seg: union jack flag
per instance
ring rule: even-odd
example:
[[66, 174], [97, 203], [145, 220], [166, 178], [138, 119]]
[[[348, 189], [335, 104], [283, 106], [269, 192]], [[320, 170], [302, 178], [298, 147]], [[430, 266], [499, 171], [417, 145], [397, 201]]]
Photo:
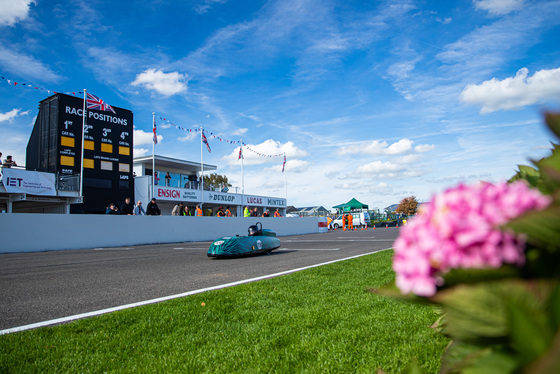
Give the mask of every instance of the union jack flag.
[[202, 140], [204, 144], [206, 144], [207, 149], [209, 153], [211, 153], [211, 149], [208, 142], [206, 137], [204, 133], [204, 131], [202, 131]]
[[244, 158], [242, 151], [242, 147], [241, 145], [239, 153], [238, 160]]
[[116, 114], [115, 110], [108, 104], [107, 105], [104, 101], [97, 97], [89, 93], [87, 93], [87, 109], [101, 110], [104, 111], [110, 111]]
[[157, 144], [158, 141], [156, 131], [156, 123], [154, 119], [153, 126], [153, 140], [154, 144]]
[[286, 161], [286, 155], [284, 154], [283, 166], [282, 167], [282, 172], [284, 172]]

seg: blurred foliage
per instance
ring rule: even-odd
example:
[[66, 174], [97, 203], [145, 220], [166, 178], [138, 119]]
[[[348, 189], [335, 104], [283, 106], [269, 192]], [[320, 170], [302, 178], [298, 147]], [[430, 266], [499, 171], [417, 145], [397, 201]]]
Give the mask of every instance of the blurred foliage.
[[[497, 269], [455, 269], [444, 275], [445, 283], [433, 297], [426, 298], [410, 295], [400, 295], [393, 284], [375, 292], [414, 302], [429, 303], [441, 308], [441, 317], [436, 327], [453, 340], [443, 357], [441, 373], [558, 373], [560, 369], [560, 146], [553, 143], [550, 156], [532, 162], [533, 166], [519, 165], [516, 174], [510, 181], [525, 180], [531, 186], [552, 197], [552, 202], [549, 207], [541, 211], [531, 211], [505, 224], [503, 230], [512, 230], [526, 239], [526, 264], [519, 268], [510, 265]], [[560, 114], [547, 113], [545, 117], [546, 124], [555, 136], [560, 140]]]

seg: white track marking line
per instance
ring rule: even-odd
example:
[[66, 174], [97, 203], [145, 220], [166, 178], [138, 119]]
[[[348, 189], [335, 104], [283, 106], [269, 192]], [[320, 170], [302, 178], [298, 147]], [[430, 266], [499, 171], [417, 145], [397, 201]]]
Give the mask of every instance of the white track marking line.
[[387, 248], [375, 251], [340, 259], [281, 272], [243, 280], [182, 293], [135, 303], [79, 314], [41, 322], [26, 325], [3, 330], [0, 330], [0, 335], [33, 329], [63, 323], [70, 322], [74, 320], [97, 316], [117, 311], [145, 305], [152, 304], [192, 295], [214, 290], [221, 289], [262, 280], [276, 277], [297, 272], [338, 262], [361, 257], [386, 250], [391, 248]]
[[282, 247], [284, 248], [280, 248], [277, 250], [281, 250], [300, 251], [337, 251], [341, 249], [339, 248], [305, 248], [307, 249], [299, 248], [288, 248]]
[[95, 251], [127, 251], [135, 248], [133, 247], [125, 247], [119, 248], [121, 247], [118, 247], [114, 248], [94, 248]]
[[176, 247], [172, 249], [177, 250], [190, 250], [188, 249], [197, 250], [206, 250], [209, 248], [204, 248], [188, 247]]

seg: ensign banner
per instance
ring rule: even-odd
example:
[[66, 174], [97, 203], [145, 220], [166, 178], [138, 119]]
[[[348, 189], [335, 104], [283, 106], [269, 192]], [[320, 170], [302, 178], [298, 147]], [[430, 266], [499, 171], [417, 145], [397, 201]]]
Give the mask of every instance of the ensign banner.
[[180, 201], [189, 202], [200, 202], [200, 191], [196, 190], [192, 190], [168, 187], [155, 186], [155, 196], [158, 200], [167, 201], [173, 201], [182, 202]]
[[32, 171], [10, 168], [3, 168], [3, 183], [8, 193], [25, 193], [33, 195], [50, 196], [56, 196], [55, 179], [55, 174], [42, 172]]

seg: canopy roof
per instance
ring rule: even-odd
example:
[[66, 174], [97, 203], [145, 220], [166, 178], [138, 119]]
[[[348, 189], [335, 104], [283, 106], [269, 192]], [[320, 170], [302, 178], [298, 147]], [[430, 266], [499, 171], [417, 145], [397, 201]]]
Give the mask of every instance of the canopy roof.
[[353, 209], [368, 209], [368, 205], [364, 204], [360, 202], [354, 198], [351, 199], [351, 200], [344, 204], [333, 206], [333, 208], [338, 209], [340, 209], [344, 211], [350, 211]]

